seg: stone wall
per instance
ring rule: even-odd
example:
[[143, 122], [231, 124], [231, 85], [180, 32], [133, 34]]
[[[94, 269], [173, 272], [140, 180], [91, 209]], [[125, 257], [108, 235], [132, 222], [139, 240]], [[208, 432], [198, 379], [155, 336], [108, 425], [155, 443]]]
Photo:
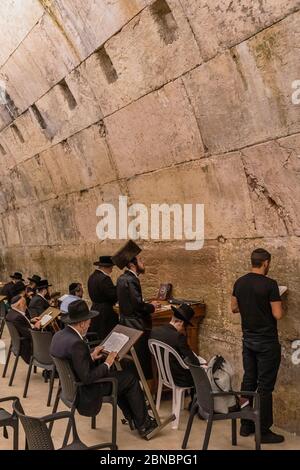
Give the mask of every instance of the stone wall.
[[239, 318], [230, 314], [229, 303], [233, 281], [248, 270], [250, 250], [262, 245], [273, 253], [271, 276], [290, 288], [285, 303], [286, 316], [280, 323], [283, 357], [276, 394], [276, 423], [283, 428], [300, 433], [300, 367], [291, 363], [291, 341], [300, 338], [299, 294], [300, 251], [300, 106], [292, 103], [292, 83], [300, 78], [299, 54], [300, 36], [300, 0], [294, 0], [31, 0], [2, 0], [0, 8], [0, 82], [6, 91], [6, 104], [0, 104], [0, 207], [1, 279], [5, 279], [12, 270], [20, 270], [29, 275], [36, 272], [48, 277], [57, 289], [65, 290], [70, 281], [79, 280], [85, 284], [93, 262], [101, 253], [113, 251], [121, 242], [100, 242], [96, 235], [96, 207], [103, 202], [117, 203], [119, 195], [127, 195], [129, 203], [205, 203], [205, 244], [201, 251], [185, 251], [181, 241], [143, 243], [148, 270], [143, 282], [146, 296], [156, 291], [160, 282], [173, 281], [176, 296], [204, 298], [208, 313], [202, 324], [199, 338], [201, 355], [208, 357], [217, 352], [233, 360], [237, 368], [237, 383], [241, 375], [241, 335]]

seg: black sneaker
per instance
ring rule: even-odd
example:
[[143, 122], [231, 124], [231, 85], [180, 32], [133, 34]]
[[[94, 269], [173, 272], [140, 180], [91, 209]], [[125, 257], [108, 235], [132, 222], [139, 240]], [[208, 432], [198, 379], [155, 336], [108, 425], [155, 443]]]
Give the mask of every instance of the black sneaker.
[[250, 436], [250, 435], [255, 433], [255, 428], [254, 424], [253, 426], [246, 424], [242, 424], [240, 428], [240, 435], [244, 437], [246, 437]]
[[261, 443], [264, 444], [275, 444], [284, 442], [284, 440], [285, 440], [283, 435], [280, 435], [275, 433], [270, 430], [266, 433], [261, 434]]
[[142, 436], [140, 437], [146, 438], [146, 436], [152, 432], [158, 425], [155, 419], [150, 416], [148, 416], [145, 425], [138, 429], [139, 433]]

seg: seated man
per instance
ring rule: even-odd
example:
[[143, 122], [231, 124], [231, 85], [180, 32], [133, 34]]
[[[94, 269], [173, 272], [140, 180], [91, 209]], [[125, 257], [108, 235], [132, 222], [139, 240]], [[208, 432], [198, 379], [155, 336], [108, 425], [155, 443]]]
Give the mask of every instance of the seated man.
[[[199, 365], [200, 363], [198, 358], [189, 347], [185, 332], [187, 325], [192, 325], [190, 321], [194, 314], [193, 310], [188, 304], [183, 304], [177, 308], [172, 305], [173, 315], [169, 324], [162, 325], [157, 327], [154, 327], [151, 333], [151, 338], [162, 342], [173, 348], [180, 356], [184, 360], [186, 359], [193, 364]], [[172, 356], [170, 356], [170, 367], [175, 385], [182, 387], [193, 387], [194, 383], [190, 371], [182, 368], [176, 359]]]
[[63, 313], [68, 313], [68, 307], [71, 302], [82, 299], [83, 295], [83, 289], [82, 284], [78, 282], [74, 282], [69, 285], [69, 295], [64, 296], [60, 306], [60, 311]]
[[18, 272], [13, 273], [15, 274], [10, 275], [10, 277], [12, 280], [4, 285], [1, 290], [1, 295], [2, 295], [6, 296], [9, 303], [10, 303], [15, 294], [14, 293], [14, 287], [17, 282], [20, 281], [24, 282], [24, 280], [22, 276], [22, 273]]
[[28, 364], [30, 360], [32, 352], [32, 340], [30, 332], [32, 328], [36, 329], [40, 329], [40, 321], [37, 320], [37, 318], [33, 318], [34, 326], [33, 326], [25, 315], [27, 306], [25, 297], [21, 295], [16, 295], [18, 296], [13, 297], [11, 303], [11, 308], [8, 312], [6, 317], [6, 321], [12, 323], [16, 328], [21, 337], [26, 338], [21, 343], [21, 349], [20, 353], [23, 360]]
[[145, 401], [144, 396], [137, 379], [133, 374], [126, 370], [122, 371], [110, 370], [115, 360], [117, 354], [112, 352], [104, 359], [102, 352], [102, 348], [98, 346], [91, 352], [84, 338], [89, 328], [91, 319], [100, 313], [94, 311], [90, 311], [85, 301], [81, 300], [73, 301], [69, 306], [68, 315], [63, 319], [67, 326], [62, 330], [56, 333], [53, 337], [50, 350], [50, 354], [55, 357], [68, 360], [77, 380], [85, 385], [79, 389], [77, 408], [79, 413], [85, 416], [95, 416], [100, 410], [103, 396], [111, 394], [111, 384], [107, 383], [94, 383], [99, 379], [107, 377], [115, 377], [118, 382], [118, 404], [127, 420], [133, 421], [141, 436], [144, 437], [156, 427], [156, 422], [148, 414]]
[[41, 280], [37, 286], [37, 294], [31, 299], [28, 307], [30, 314], [31, 318], [33, 317], [40, 316], [43, 312], [49, 308], [50, 304], [48, 300], [50, 296], [49, 293], [49, 288], [51, 285], [49, 284], [47, 279], [43, 280]]

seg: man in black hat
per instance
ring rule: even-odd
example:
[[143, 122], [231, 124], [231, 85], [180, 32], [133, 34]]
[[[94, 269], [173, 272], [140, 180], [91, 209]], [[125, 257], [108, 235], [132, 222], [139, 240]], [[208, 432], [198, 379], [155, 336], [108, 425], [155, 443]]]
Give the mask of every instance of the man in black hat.
[[90, 276], [88, 280], [88, 289], [89, 295], [93, 303], [92, 305], [92, 309], [99, 312], [99, 315], [93, 318], [91, 322], [90, 331], [97, 333], [100, 340], [104, 339], [118, 323], [118, 314], [114, 311], [113, 306], [117, 301], [117, 295], [116, 288], [112, 281], [111, 276], [114, 264], [112, 260], [111, 256], [100, 256], [98, 261], [94, 262], [94, 265], [98, 267], [95, 270]]
[[28, 364], [30, 360], [32, 353], [32, 338], [30, 332], [32, 328], [36, 329], [40, 329], [40, 322], [37, 318], [33, 318], [32, 321], [34, 323], [34, 327], [26, 316], [26, 311], [27, 307], [25, 297], [21, 295], [17, 295], [12, 298], [11, 303], [11, 308], [8, 312], [6, 316], [6, 321], [13, 323], [21, 337], [26, 338], [21, 341], [21, 349], [20, 354], [24, 361]]
[[28, 306], [31, 299], [32, 299], [35, 294], [36, 296], [36, 290], [37, 286], [40, 282], [41, 281], [41, 277], [38, 275], [34, 274], [33, 276], [28, 278], [29, 282], [30, 281], [28, 285], [26, 287], [26, 296], [27, 304]]
[[77, 404], [77, 409], [79, 413], [85, 416], [95, 416], [100, 410], [102, 402], [102, 396], [111, 394], [111, 384], [107, 383], [94, 383], [99, 379], [107, 377], [115, 377], [118, 382], [118, 404], [127, 420], [133, 421], [141, 436], [145, 437], [149, 433], [155, 428], [156, 423], [148, 414], [143, 393], [136, 377], [127, 370], [121, 371], [111, 370], [116, 357], [118, 353], [112, 352], [105, 357], [100, 346], [97, 347], [91, 352], [84, 338], [90, 326], [91, 319], [100, 314], [96, 311], [89, 311], [88, 306], [84, 300], [73, 301], [69, 306], [69, 314], [63, 319], [67, 326], [62, 330], [56, 333], [52, 340], [50, 351], [51, 355], [58, 358], [68, 360], [77, 380], [84, 384], [79, 390], [79, 394]]
[[81, 283], [77, 282], [74, 282], [69, 285], [69, 293], [70, 294], [63, 296], [62, 301], [60, 305], [60, 311], [63, 313], [67, 313], [69, 304], [77, 300], [78, 300], [82, 299], [83, 295], [83, 288]]
[[9, 303], [10, 303], [12, 298], [15, 294], [14, 291], [14, 287], [16, 283], [20, 281], [23, 282], [24, 282], [24, 280], [21, 272], [15, 272], [14, 274], [10, 275], [11, 281], [7, 283], [2, 287], [1, 294], [2, 295], [6, 296]]
[[50, 304], [48, 300], [50, 296], [49, 293], [49, 288], [51, 285], [49, 284], [47, 279], [43, 279], [45, 280], [41, 280], [37, 286], [37, 293], [31, 300], [29, 304], [29, 310], [31, 318], [34, 317], [40, 316], [45, 310], [49, 308]]
[[[171, 306], [173, 313], [170, 323], [153, 328], [151, 335], [151, 338], [162, 342], [173, 348], [183, 360], [187, 360], [191, 363], [197, 365], [200, 363], [198, 358], [191, 349], [187, 342], [186, 329], [188, 325], [192, 325], [191, 320], [194, 314], [194, 312], [191, 306], [187, 304], [183, 304], [179, 307]], [[176, 359], [172, 356], [170, 356], [170, 367], [175, 385], [182, 387], [193, 387], [194, 383], [190, 371], [182, 368]]]
[[141, 286], [139, 276], [145, 273], [145, 266], [143, 261], [139, 254], [142, 251], [134, 241], [130, 240], [113, 256], [113, 260], [120, 269], [127, 268], [125, 272], [117, 279], [117, 294], [119, 303], [120, 315], [120, 324], [143, 331], [144, 333], [135, 345], [135, 349], [142, 367], [146, 379], [152, 379], [152, 361], [150, 352], [148, 346], [148, 341], [152, 325], [152, 320], [151, 316], [159, 302], [146, 303], [143, 299]]

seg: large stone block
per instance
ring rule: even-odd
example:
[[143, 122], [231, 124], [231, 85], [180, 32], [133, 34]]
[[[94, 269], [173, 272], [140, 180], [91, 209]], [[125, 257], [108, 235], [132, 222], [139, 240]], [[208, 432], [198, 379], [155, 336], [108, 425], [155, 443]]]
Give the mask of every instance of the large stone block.
[[[48, 15], [44, 15], [20, 45], [2, 68], [1, 73], [6, 77], [7, 83], [7, 90], [16, 107], [21, 113], [25, 110], [52, 87], [55, 84], [67, 75], [78, 64], [80, 60], [75, 54], [68, 41], [62, 32]], [[12, 82], [12, 88], [9, 86]]]
[[196, 42], [179, 2], [172, 0], [157, 0], [153, 5], [146, 9], [106, 43], [105, 47], [96, 52], [86, 61], [86, 73], [90, 83], [105, 115], [109, 114], [152, 90], [160, 87], [167, 82], [179, 76], [202, 62]]
[[20, 245], [21, 241], [20, 238], [20, 234], [17, 217], [15, 213], [7, 213], [2, 216], [2, 220], [5, 237], [7, 247], [12, 247]]
[[300, 0], [275, 0], [266, 0], [262, 1], [258, 0], [220, 0], [180, 0], [196, 37], [199, 48], [204, 59], [208, 60], [222, 50], [233, 46], [252, 36], [300, 8]]
[[1, 45], [0, 56], [0, 66], [4, 63], [27, 35], [42, 16], [44, 12], [40, 4], [37, 0], [2, 0], [1, 3], [0, 28], [0, 41]]
[[146, 175], [133, 178], [128, 181], [130, 201], [142, 203], [148, 207], [152, 204], [174, 203], [183, 204], [204, 204], [205, 224], [205, 239], [250, 237], [255, 235], [252, 211], [245, 173], [242, 162], [238, 153], [204, 160], [199, 162], [188, 163], [180, 167], [180, 171], [176, 168], [163, 170]]
[[[201, 138], [195, 117], [181, 80], [178, 80], [142, 98], [104, 120], [107, 128], [107, 138], [121, 178], [166, 167], [182, 162], [202, 158], [204, 151]], [[178, 119], [178, 110], [180, 110], [180, 119]]]
[[63, 29], [65, 34], [78, 52], [82, 60], [103, 44], [110, 37], [120, 30], [123, 26], [143, 9], [150, 0], [121, 0], [117, 1], [103, 0], [100, 3], [93, 0], [53, 0], [50, 6], [47, 1], [47, 11]]
[[300, 12], [292, 15], [232, 49], [194, 70], [184, 78], [187, 89], [196, 113], [204, 143], [212, 153], [233, 150], [264, 141], [299, 131], [299, 106], [292, 103], [292, 83], [299, 77], [299, 70], [296, 50], [293, 46], [295, 40], [300, 34]]
[[51, 138], [53, 145], [94, 123], [101, 119], [102, 115], [100, 108], [90, 87], [80, 70], [76, 68], [68, 77], [53, 88], [47, 94], [37, 101], [36, 105], [42, 118], [45, 129], [45, 133]]
[[286, 138], [252, 147], [248, 147], [242, 151], [244, 165], [248, 179], [248, 183], [254, 210], [256, 227], [259, 235], [264, 236], [284, 235], [291, 234], [300, 235], [300, 220], [299, 216], [300, 204], [300, 194], [299, 190], [300, 182], [300, 135], [298, 134]]

